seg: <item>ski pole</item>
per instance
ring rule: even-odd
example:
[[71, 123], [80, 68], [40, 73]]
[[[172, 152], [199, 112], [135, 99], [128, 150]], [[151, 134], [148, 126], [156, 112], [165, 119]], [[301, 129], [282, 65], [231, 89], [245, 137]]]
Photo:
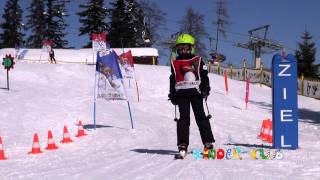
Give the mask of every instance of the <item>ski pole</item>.
[[208, 121], [209, 120], [213, 117], [212, 116], [209, 111], [209, 109], [207, 103], [207, 99], [205, 99], [205, 102], [208, 114], [207, 117]]
[[175, 106], [175, 116], [174, 121], [176, 121], [177, 123], [178, 119], [176, 113], [176, 104]]

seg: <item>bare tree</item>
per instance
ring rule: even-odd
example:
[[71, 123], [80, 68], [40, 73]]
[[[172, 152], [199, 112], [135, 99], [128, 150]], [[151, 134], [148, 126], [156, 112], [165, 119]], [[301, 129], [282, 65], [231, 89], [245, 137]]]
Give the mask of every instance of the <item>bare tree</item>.
[[151, 2], [148, 0], [142, 0], [138, 2], [143, 10], [144, 16], [144, 23], [147, 28], [150, 32], [150, 34], [146, 34], [147, 37], [145, 38], [149, 38], [151, 42], [149, 43], [158, 45], [160, 44], [159, 39], [160, 41], [160, 36], [158, 32], [159, 28], [160, 27], [165, 25], [166, 21], [166, 13], [159, 9], [157, 4], [155, 3], [157, 2]]
[[208, 35], [205, 29], [204, 24], [204, 15], [194, 11], [192, 7], [190, 7], [186, 9], [186, 14], [185, 14], [180, 22], [180, 33], [186, 33], [190, 34], [195, 37], [196, 41], [196, 47], [195, 47], [197, 54], [198, 54], [203, 57], [206, 57], [206, 47], [204, 43], [202, 43], [201, 39], [208, 36]]

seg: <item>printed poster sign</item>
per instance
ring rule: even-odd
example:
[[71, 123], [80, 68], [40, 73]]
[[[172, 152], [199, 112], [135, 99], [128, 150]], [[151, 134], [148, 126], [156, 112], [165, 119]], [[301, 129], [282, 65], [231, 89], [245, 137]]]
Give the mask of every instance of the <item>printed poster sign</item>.
[[107, 54], [102, 54], [98, 53], [97, 57], [96, 70], [97, 71], [96, 76], [96, 97], [98, 98], [102, 98], [108, 100], [124, 100], [128, 99], [126, 97], [124, 88], [122, 80], [122, 76], [120, 68], [118, 62], [118, 58], [117, 54], [113, 51], [112, 51]]

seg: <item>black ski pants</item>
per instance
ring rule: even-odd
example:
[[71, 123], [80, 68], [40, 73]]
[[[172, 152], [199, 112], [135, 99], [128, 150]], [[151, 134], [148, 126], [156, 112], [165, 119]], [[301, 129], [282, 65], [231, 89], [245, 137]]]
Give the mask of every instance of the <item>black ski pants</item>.
[[189, 141], [190, 113], [190, 103], [193, 109], [196, 122], [199, 129], [202, 141], [202, 144], [215, 142], [212, 132], [210, 123], [205, 114], [203, 104], [203, 99], [201, 95], [200, 94], [198, 95], [187, 96], [181, 97], [177, 97], [177, 104], [179, 108], [180, 116], [180, 118], [177, 123], [177, 145], [184, 144], [189, 145]]

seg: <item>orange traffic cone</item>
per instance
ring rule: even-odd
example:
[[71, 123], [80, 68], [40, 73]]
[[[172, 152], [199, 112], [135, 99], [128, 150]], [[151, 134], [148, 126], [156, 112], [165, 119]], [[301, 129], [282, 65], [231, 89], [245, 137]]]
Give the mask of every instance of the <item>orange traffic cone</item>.
[[70, 137], [68, 133], [67, 126], [64, 126], [63, 133], [63, 139], [59, 142], [64, 143], [68, 143], [73, 142]]
[[78, 126], [78, 135], [77, 133], [76, 137], [86, 136], [88, 134], [85, 134], [82, 123], [82, 122], [80, 119]]
[[266, 121], [268, 120], [264, 120], [263, 119], [262, 124], [260, 131], [260, 135], [259, 133], [258, 138], [262, 139], [263, 135], [265, 130], [264, 130], [266, 126]]
[[269, 143], [273, 143], [273, 133], [272, 122], [269, 118], [270, 123], [270, 127], [267, 137], [267, 142]]
[[55, 144], [51, 130], [49, 130], [48, 133], [47, 147], [44, 149], [49, 150], [54, 150], [59, 148], [59, 147], [55, 145]]
[[42, 153], [40, 149], [39, 139], [37, 133], [36, 134], [35, 132], [33, 141], [32, 150], [27, 154], [37, 154]]
[[2, 142], [2, 138], [0, 136], [0, 160], [4, 160], [7, 159], [4, 154], [3, 146]]
[[266, 121], [266, 126], [265, 124], [266, 128], [265, 126], [262, 138], [263, 141], [267, 141], [271, 127], [272, 126], [271, 121], [272, 120], [268, 119]]

